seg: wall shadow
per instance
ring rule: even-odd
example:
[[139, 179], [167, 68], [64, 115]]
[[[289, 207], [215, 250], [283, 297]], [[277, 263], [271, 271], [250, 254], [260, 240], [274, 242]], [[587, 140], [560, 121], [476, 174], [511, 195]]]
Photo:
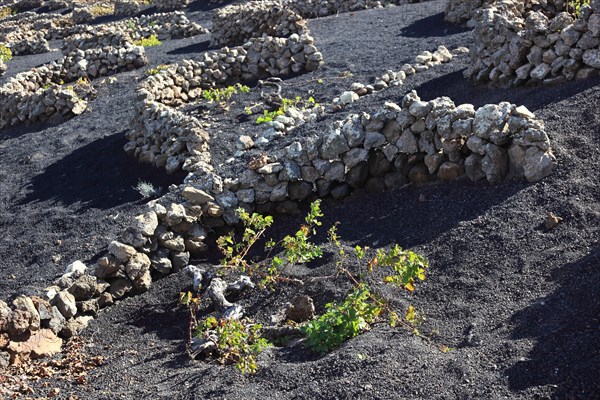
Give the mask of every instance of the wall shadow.
[[198, 43], [194, 43], [190, 45], [184, 46], [167, 52], [167, 54], [172, 55], [177, 55], [195, 53], [201, 53], [209, 50], [210, 46], [210, 40], [206, 40]]
[[524, 105], [532, 111], [543, 108], [549, 104], [559, 102], [600, 84], [600, 77], [583, 80], [572, 80], [560, 84], [550, 85], [523, 86], [503, 88], [490, 87], [483, 85], [477, 85], [463, 76], [463, 69], [427, 81], [415, 89], [424, 100], [430, 100], [442, 96], [450, 96], [456, 105], [467, 103], [473, 104], [476, 108], [488, 104], [497, 104], [503, 101], [507, 101], [519, 105]]
[[401, 34], [398, 36], [417, 38], [440, 37], [463, 33], [472, 29], [458, 25], [449, 23], [444, 20], [444, 12], [440, 12], [440, 13], [417, 20], [413, 23], [401, 29]]
[[[375, 248], [397, 243], [404, 248], [408, 248], [429, 243], [444, 233], [456, 227], [462, 221], [472, 220], [483, 214], [489, 209], [503, 202], [528, 186], [525, 182], [507, 181], [499, 185], [493, 186], [484, 181], [475, 183], [467, 180], [445, 183], [434, 183], [420, 186], [410, 185], [402, 189], [397, 189], [374, 193], [358, 190], [339, 202], [330, 198], [324, 200], [321, 207], [324, 217], [320, 218], [323, 224], [315, 240], [320, 243], [328, 242], [326, 231], [338, 221], [338, 235], [347, 243]], [[301, 214], [297, 216], [275, 215], [275, 223], [266, 236], [280, 239], [291, 232], [295, 232], [302, 223], [308, 209], [308, 203], [303, 203]]]
[[206, 11], [210, 11], [215, 9], [224, 7], [231, 4], [238, 2], [237, 0], [228, 0], [220, 2], [215, 2], [204, 0], [198, 0], [191, 2], [187, 9], [190, 12]]
[[538, 386], [555, 385], [553, 398], [562, 399], [600, 399], [600, 379], [598, 379], [600, 370], [600, 245], [584, 258], [558, 269], [552, 278], [561, 285], [557, 290], [514, 315], [511, 321], [516, 325], [511, 338], [516, 339], [532, 338], [536, 343], [527, 360], [518, 362], [507, 370], [510, 388], [518, 391]]
[[127, 156], [122, 148], [127, 141], [123, 131], [94, 141], [76, 150], [64, 158], [49, 166], [39, 175], [35, 176], [30, 183], [31, 191], [20, 204], [49, 201], [60, 202], [68, 205], [79, 204], [78, 211], [89, 208], [109, 209], [126, 203], [140, 201], [142, 196], [133, 188], [140, 181], [149, 181], [156, 187], [166, 189], [170, 184], [183, 182], [184, 172], [169, 175], [162, 169], [139, 163], [132, 157]]

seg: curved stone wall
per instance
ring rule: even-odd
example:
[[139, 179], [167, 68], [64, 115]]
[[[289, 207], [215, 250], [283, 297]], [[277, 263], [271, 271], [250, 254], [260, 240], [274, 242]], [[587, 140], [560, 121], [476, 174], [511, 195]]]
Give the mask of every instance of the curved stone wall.
[[35, 68], [31, 71], [19, 74], [0, 87], [0, 128], [27, 122], [33, 122], [47, 119], [58, 112], [64, 115], [79, 114], [85, 110], [86, 102], [77, 95], [75, 90], [64, 85], [74, 81], [81, 77], [93, 78], [113, 74], [120, 71], [138, 68], [145, 65], [147, 61], [143, 47], [127, 43], [122, 47], [105, 47], [74, 51], [61, 59], [41, 67]]
[[275, 37], [287, 37], [294, 33], [300, 33], [305, 30], [305, 22], [300, 15], [286, 7], [282, 1], [275, 0], [267, 1], [251, 1], [247, 3], [227, 6], [216, 10], [212, 17], [211, 45], [218, 47], [243, 44], [252, 37], [260, 37], [264, 34]]
[[253, 39], [242, 46], [207, 52], [198, 60], [184, 60], [179, 64], [146, 79], [139, 88], [140, 107], [127, 135], [129, 142], [125, 147], [126, 151], [142, 161], [161, 167], [165, 167], [169, 173], [182, 168], [191, 172], [196, 168], [197, 162], [209, 160], [205, 144], [206, 133], [200, 128], [200, 124], [194, 117], [186, 116], [173, 108], [201, 97], [202, 90], [227, 85], [238, 82], [253, 81], [273, 76], [284, 76], [305, 71], [314, 71], [322, 65], [323, 57], [313, 45], [313, 39], [308, 34], [298, 35], [294, 34], [287, 38], [262, 37]]
[[578, 18], [566, 12], [560, 12], [551, 18], [540, 11], [528, 11], [518, 0], [502, 0], [477, 12], [474, 35], [475, 39], [471, 50], [472, 64], [465, 72], [465, 76], [481, 82], [490, 82], [501, 85], [514, 85], [539, 82], [552, 83], [579, 78], [585, 78], [597, 72], [600, 67], [600, 0], [591, 0], [591, 6], [582, 7]]
[[168, 11], [179, 10], [184, 8], [188, 6], [190, 2], [190, 0], [156, 0], [154, 4], [159, 11]]

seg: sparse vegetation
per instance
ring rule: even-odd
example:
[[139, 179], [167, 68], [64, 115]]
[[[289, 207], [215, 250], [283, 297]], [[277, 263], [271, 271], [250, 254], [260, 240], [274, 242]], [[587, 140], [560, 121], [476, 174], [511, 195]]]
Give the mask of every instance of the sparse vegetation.
[[18, 12], [10, 7], [6, 6], [4, 7], [0, 7], [0, 19], [6, 18], [6, 17], [17, 14], [17, 13]]
[[92, 15], [96, 17], [100, 16], [109, 15], [114, 13], [114, 7], [107, 6], [107, 5], [96, 4], [91, 7], [91, 11]]
[[257, 368], [256, 357], [266, 348], [272, 345], [265, 339], [260, 337], [259, 332], [263, 325], [253, 323], [248, 320], [242, 320], [224, 319], [218, 320], [213, 317], [209, 317], [198, 326], [195, 333], [195, 337], [200, 337], [212, 335], [217, 335], [217, 340], [216, 361], [222, 364], [235, 364], [237, 369], [244, 374], [257, 372]]
[[578, 16], [580, 15], [581, 8], [590, 4], [590, 0], [567, 0], [566, 5], [566, 10]]
[[154, 187], [152, 183], [145, 181], [139, 181], [138, 184], [133, 188], [144, 198], [149, 198], [155, 196], [158, 192], [156, 188]]
[[[260, 124], [269, 122], [274, 121], [277, 117], [281, 115], [285, 115], [289, 108], [294, 107], [303, 110], [320, 106], [311, 95], [307, 100], [303, 100], [301, 96], [298, 96], [294, 99], [282, 98], [282, 105], [277, 109], [273, 111], [264, 110], [263, 115], [259, 116], [256, 120], [256, 124]], [[252, 110], [248, 107], [246, 110], [246, 114], [251, 114]]]
[[[328, 352], [344, 342], [370, 329], [373, 323], [386, 321], [390, 326], [404, 325], [412, 329], [415, 334], [420, 334], [415, 326], [422, 320], [413, 306], [408, 306], [401, 319], [395, 305], [388, 301], [378, 287], [382, 284], [391, 286], [395, 293], [399, 289], [414, 291], [416, 281], [425, 279], [426, 260], [414, 252], [402, 250], [397, 244], [388, 250], [378, 250], [372, 258], [366, 257], [367, 250], [358, 246], [354, 248], [354, 263], [349, 260], [337, 234], [337, 229], [334, 225], [329, 231], [329, 242], [338, 250], [337, 274], [321, 278], [327, 280], [345, 276], [353, 287], [342, 303], [330, 303], [325, 306], [325, 312], [320, 316], [300, 326], [300, 331], [306, 338], [305, 344], [316, 352]], [[224, 257], [220, 274], [245, 273], [260, 279], [260, 288], [271, 288], [282, 282], [303, 285], [310, 284], [310, 280], [299, 280], [285, 272], [294, 265], [311, 261], [323, 255], [323, 248], [311, 241], [321, 223], [319, 218], [323, 216], [320, 207], [320, 200], [313, 202], [302, 226], [292, 235], [288, 235], [278, 242], [269, 239], [265, 245], [266, 256], [259, 262], [248, 261], [249, 250], [264, 236], [265, 230], [273, 224], [273, 218], [239, 209], [237, 213], [243, 226], [240, 237], [233, 232], [218, 239], [217, 244]], [[189, 338], [206, 338], [211, 335], [218, 338], [218, 351], [214, 355], [217, 361], [224, 364], [236, 364], [242, 373], [256, 372], [256, 355], [269, 343], [259, 337], [260, 326], [247, 321], [219, 320], [211, 316], [200, 322], [196, 321], [196, 315], [199, 310], [199, 297], [188, 292], [180, 294], [180, 303], [190, 306], [191, 330], [194, 334]]]
[[213, 88], [205, 90], [202, 93], [204, 99], [210, 102], [216, 102], [220, 103], [228, 100], [235, 94], [240, 93], [249, 93], [249, 87], [238, 83], [224, 88]]
[[149, 69], [146, 70], [146, 75], [150, 76], [158, 74], [159, 72], [163, 70], [167, 70], [169, 67], [169, 66], [165, 64], [161, 64], [155, 68]]
[[134, 44], [137, 46], [150, 47], [162, 45], [162, 41], [158, 40], [157, 36], [153, 34], [147, 38], [143, 38], [139, 40], [134, 41]]
[[7, 45], [0, 44], [0, 60], [5, 63], [11, 60], [13, 56], [12, 53], [11, 49], [6, 46]]

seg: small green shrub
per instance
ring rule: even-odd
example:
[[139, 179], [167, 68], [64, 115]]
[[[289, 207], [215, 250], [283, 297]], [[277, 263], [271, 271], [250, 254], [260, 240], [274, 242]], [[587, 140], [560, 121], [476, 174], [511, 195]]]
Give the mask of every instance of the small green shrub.
[[567, 0], [566, 6], [566, 10], [578, 16], [580, 15], [581, 8], [590, 4], [590, 0]]
[[361, 284], [352, 290], [352, 291], [341, 304], [330, 303], [325, 306], [326, 312], [319, 317], [303, 325], [301, 329], [307, 338], [306, 344], [315, 351], [320, 352], [327, 352], [337, 347], [347, 340], [359, 335], [370, 328], [370, 324], [374, 322], [382, 312], [383, 308], [377, 302], [373, 301], [373, 296], [369, 288], [366, 284]]
[[17, 11], [13, 9], [10, 7], [0, 7], [0, 19], [1, 19], [17, 14]]
[[208, 338], [209, 336], [216, 335], [217, 339], [216, 361], [226, 365], [235, 364], [239, 371], [245, 374], [251, 374], [257, 371], [256, 357], [266, 348], [272, 346], [266, 339], [260, 337], [259, 333], [262, 326], [261, 324], [254, 324], [247, 320], [243, 320], [239, 321], [230, 319], [224, 319], [218, 320], [213, 317], [209, 317], [201, 323], [196, 328], [195, 336], [201, 338]]
[[137, 46], [150, 47], [162, 45], [162, 41], [158, 40], [157, 36], [153, 34], [147, 38], [143, 38], [133, 42]]
[[237, 84], [223, 88], [213, 88], [205, 90], [202, 93], [204, 99], [210, 102], [216, 102], [220, 103], [228, 100], [235, 94], [239, 92], [244, 93], [249, 93], [249, 87], [238, 83]]
[[109, 15], [114, 13], [114, 7], [100, 5], [96, 4], [97, 5], [92, 6], [91, 11], [92, 15], [96, 17], [100, 16]]
[[154, 196], [157, 194], [157, 190], [155, 188], [152, 183], [144, 181], [139, 181], [137, 185], [133, 188], [144, 198], [149, 198]]
[[[311, 241], [322, 224], [319, 219], [323, 214], [318, 200], [312, 203], [303, 223], [293, 235], [288, 235], [279, 241], [267, 240], [265, 244], [266, 256], [257, 262], [248, 261], [248, 255], [253, 246], [261, 239], [273, 222], [273, 218], [239, 209], [237, 213], [242, 225], [242, 230], [238, 235], [233, 231], [217, 239], [217, 246], [224, 256], [219, 274], [242, 272], [261, 279], [260, 288], [272, 287], [279, 283], [305, 285], [322, 280], [346, 278], [353, 287], [342, 302], [326, 304], [323, 314], [299, 326], [301, 332], [306, 338], [305, 345], [318, 352], [327, 352], [339, 346], [344, 342], [370, 329], [375, 322], [386, 322], [391, 326], [403, 325], [411, 329], [415, 335], [421, 335], [415, 326], [424, 320], [412, 305], [407, 306], [401, 319], [396, 305], [386, 299], [379, 287], [388, 285], [394, 293], [401, 290], [414, 291], [416, 282], [424, 280], [427, 261], [421, 256], [411, 251], [403, 250], [397, 245], [374, 252], [356, 245], [353, 251], [352, 261], [339, 240], [335, 225], [328, 230], [329, 241], [337, 250], [336, 273], [330, 276], [299, 279], [286, 275], [287, 269], [297, 264], [311, 261], [324, 255], [322, 248]], [[256, 371], [256, 355], [271, 343], [260, 337], [261, 326], [248, 320], [237, 321], [221, 320], [211, 317], [199, 322], [195, 319], [199, 310], [200, 296], [189, 292], [180, 294], [179, 302], [190, 307], [190, 344], [194, 337], [218, 342], [215, 356], [218, 362], [225, 364], [235, 364], [242, 373], [252, 373]]]
[[125, 21], [125, 25], [128, 30], [131, 31], [135, 31], [139, 28], [138, 27], [136, 23], [133, 19], [129, 19]]
[[162, 64], [152, 69], [148, 69], [145, 71], [146, 75], [150, 76], [158, 74], [159, 72], [163, 70], [167, 70], [169, 67], [168, 65]]
[[4, 45], [0, 44], [0, 60], [1, 60], [5, 63], [11, 60], [13, 56], [12, 53], [11, 49]]
[[[237, 209], [237, 214], [244, 227], [242, 238], [239, 242], [235, 242], [235, 235], [233, 231], [217, 239], [217, 246], [225, 257], [221, 262], [226, 267], [261, 276], [263, 278], [261, 282], [263, 286], [275, 284], [280, 279], [281, 272], [290, 265], [301, 263], [306, 263], [322, 256], [322, 248], [310, 242], [310, 237], [316, 233], [316, 227], [322, 225], [318, 219], [322, 214], [320, 208], [320, 199], [311, 204], [311, 209], [305, 218], [305, 222], [294, 235], [288, 235], [278, 242], [269, 239], [265, 245], [268, 255], [263, 262], [255, 263], [248, 262], [246, 257], [253, 246], [263, 235], [265, 231], [273, 222], [273, 218], [269, 216], [262, 216], [256, 213], [250, 214], [242, 209]], [[276, 250], [282, 251], [276, 256], [269, 256]]]
[[256, 120], [256, 124], [260, 124], [270, 122], [275, 120], [278, 116], [283, 115], [292, 107], [300, 109], [303, 111], [307, 109], [320, 106], [311, 95], [305, 102], [300, 95], [293, 99], [282, 98], [282, 106], [276, 110], [272, 111], [264, 110], [263, 115], [258, 117]]

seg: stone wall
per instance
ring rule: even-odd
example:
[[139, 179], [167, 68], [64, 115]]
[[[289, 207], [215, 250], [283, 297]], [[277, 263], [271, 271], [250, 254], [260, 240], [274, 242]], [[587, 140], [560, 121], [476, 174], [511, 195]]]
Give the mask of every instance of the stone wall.
[[367, 9], [384, 7], [390, 5], [402, 5], [412, 3], [418, 3], [423, 0], [284, 0], [284, 6], [289, 8], [306, 19], [315, 18], [342, 13]]
[[184, 8], [188, 6], [190, 2], [190, 0], [156, 0], [155, 3], [157, 10], [162, 11], [168, 11], [179, 10]]
[[245, 3], [230, 5], [217, 10], [213, 16], [212, 38], [211, 45], [217, 47], [227, 45], [239, 45], [253, 37], [259, 37], [264, 34], [275, 37], [286, 37], [293, 33], [302, 33], [305, 29], [305, 18], [313, 18], [370, 8], [382, 7], [391, 4], [417, 3], [421, 0], [388, 0], [384, 1], [358, 0], [343, 1], [337, 0], [270, 0], [266, 1], [256, 0]]
[[103, 35], [107, 32], [113, 32], [114, 35], [120, 35], [127, 34], [134, 40], [138, 40], [142, 38], [146, 38], [152, 35], [156, 35], [159, 40], [165, 40], [189, 37], [206, 33], [208, 31], [197, 23], [191, 22], [182, 11], [176, 11], [174, 12], [153, 14], [136, 17], [121, 21], [95, 26], [81, 25], [77, 25], [62, 32], [62, 36], [67, 37], [78, 34]]
[[253, 1], [246, 3], [227, 6], [219, 9], [213, 14], [211, 34], [211, 46], [220, 47], [227, 45], [239, 45], [244, 43], [252, 37], [259, 37], [264, 34], [275, 37], [287, 37], [294, 33], [300, 33], [305, 30], [305, 21], [295, 12], [286, 7], [281, 1], [275, 0], [267, 1]]
[[[253, 81], [273, 76], [284, 76], [305, 71], [314, 71], [322, 65], [323, 57], [314, 46], [312, 37], [307, 34], [300, 35], [294, 34], [287, 38], [262, 37], [253, 39], [242, 46], [207, 52], [198, 60], [186, 60], [145, 80], [138, 90], [141, 106], [132, 124], [132, 129], [127, 135], [129, 142], [125, 148], [128, 153], [134, 155], [140, 160], [161, 167], [166, 167], [168, 172], [173, 172], [183, 167], [187, 170], [193, 170], [195, 163], [185, 162], [191, 156], [205, 158], [204, 139], [205, 133], [199, 128], [200, 124], [191, 117], [186, 117], [181, 113], [171, 108], [200, 98], [203, 89], [223, 86], [238, 82]], [[164, 108], [153, 103], [159, 103], [170, 107]], [[165, 139], [164, 134], [172, 135]]]
[[0, 42], [3, 42], [6, 46], [10, 48], [14, 56], [37, 54], [49, 52], [50, 48], [48, 41], [44, 37], [44, 33], [39, 31], [20, 30], [6, 34], [0, 34]]
[[146, 212], [134, 218], [129, 227], [122, 232], [120, 239], [110, 242], [107, 253], [91, 268], [78, 261], [67, 266], [63, 275], [46, 290], [45, 298], [19, 296], [9, 305], [0, 300], [0, 334], [8, 344], [0, 354], [5, 363], [18, 361], [18, 357], [29, 356], [18, 351], [18, 338], [27, 332], [34, 337], [39, 330], [54, 338], [74, 336], [95, 317], [100, 309], [111, 305], [119, 299], [147, 291], [155, 280], [188, 267], [191, 255], [204, 252], [207, 247], [205, 243], [212, 226], [238, 223], [234, 210], [238, 207], [252, 208], [261, 204], [276, 203], [283, 205], [305, 199], [315, 191], [320, 196], [342, 197], [355, 188], [365, 186], [372, 191], [395, 186], [410, 181], [423, 182], [434, 176], [444, 180], [453, 180], [465, 175], [474, 180], [487, 179], [493, 183], [509, 175], [536, 180], [550, 173], [554, 164], [548, 138], [543, 129], [543, 123], [525, 108], [506, 103], [484, 106], [476, 110], [470, 103], [456, 106], [446, 97], [423, 102], [414, 91], [404, 97], [401, 104], [387, 103], [374, 114], [354, 114], [332, 124], [326, 131], [290, 144], [261, 162], [251, 162], [244, 172], [235, 177], [220, 177], [209, 164], [189, 176], [177, 190], [159, 200], [150, 202]]
[[25, 122], [29, 123], [47, 119], [58, 112], [64, 115], [80, 114], [86, 109], [86, 101], [79, 97], [74, 89], [63, 85], [76, 80], [81, 77], [87, 77], [91, 79], [112, 74], [120, 71], [141, 67], [147, 63], [143, 47], [126, 44], [122, 47], [106, 47], [75, 51], [59, 60], [24, 73], [19, 74], [0, 87], [0, 128]]
[[132, 16], [138, 14], [141, 10], [141, 6], [139, 2], [132, 0], [116, 0], [114, 6], [114, 15], [119, 16]]
[[479, 10], [476, 17], [477, 22], [474, 32], [475, 39], [470, 52], [474, 63], [464, 72], [467, 77], [483, 82], [490, 82], [500, 85], [514, 85], [539, 82], [554, 83], [577, 78], [585, 78], [597, 72], [600, 67], [600, 0], [591, 0], [591, 6], [582, 7], [580, 16], [576, 17], [566, 12], [560, 12], [550, 19], [541, 11], [526, 11], [518, 0], [500, 0], [495, 5]]
[[[448, 0], [445, 12], [445, 20], [451, 23], [459, 24], [466, 23], [467, 26], [472, 27], [477, 23], [474, 18], [479, 10], [495, 5], [499, 5], [496, 0]], [[540, 11], [550, 18], [552, 18], [560, 12], [573, 10], [569, 8], [566, 0], [520, 0], [517, 5], [523, 8], [523, 12], [536, 11]]]

